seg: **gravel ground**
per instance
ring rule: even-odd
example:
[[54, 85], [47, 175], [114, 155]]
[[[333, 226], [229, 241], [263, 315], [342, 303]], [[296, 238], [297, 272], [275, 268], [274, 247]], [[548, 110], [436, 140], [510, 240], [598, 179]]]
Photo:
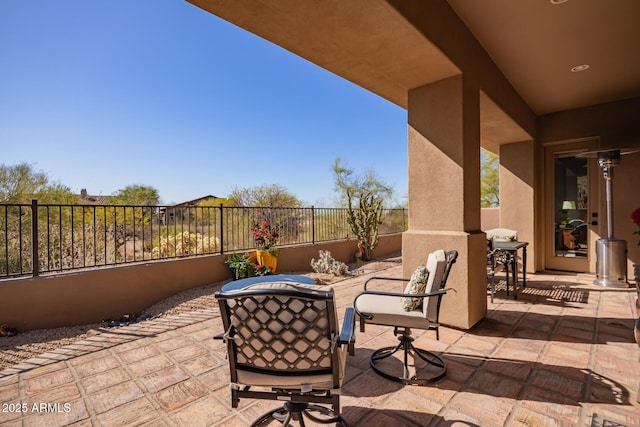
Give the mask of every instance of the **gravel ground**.
[[[99, 334], [109, 324], [103, 323], [84, 325], [51, 329], [34, 330], [18, 334], [12, 337], [0, 337], [0, 370], [9, 367], [22, 361], [46, 352], [71, 344], [76, 341]], [[209, 308], [215, 305], [214, 293], [224, 282], [219, 282], [179, 293], [157, 303], [145, 310], [138, 317], [144, 319], [183, 313]], [[364, 274], [386, 269], [401, 263], [401, 256], [397, 256], [369, 262], [349, 265], [351, 270], [354, 274]], [[311, 272], [313, 273], [298, 273], [321, 281], [327, 284], [331, 284], [350, 278], [351, 276], [336, 276]]]

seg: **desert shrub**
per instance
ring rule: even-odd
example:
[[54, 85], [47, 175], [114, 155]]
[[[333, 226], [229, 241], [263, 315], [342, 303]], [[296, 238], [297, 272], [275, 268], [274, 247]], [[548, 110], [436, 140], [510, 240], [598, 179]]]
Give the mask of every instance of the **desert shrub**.
[[199, 233], [186, 231], [174, 235], [163, 236], [159, 241], [159, 245], [153, 248], [152, 253], [154, 258], [161, 258], [173, 256], [181, 256], [208, 253], [214, 253], [218, 251], [219, 246], [219, 242], [218, 238], [210, 238]]

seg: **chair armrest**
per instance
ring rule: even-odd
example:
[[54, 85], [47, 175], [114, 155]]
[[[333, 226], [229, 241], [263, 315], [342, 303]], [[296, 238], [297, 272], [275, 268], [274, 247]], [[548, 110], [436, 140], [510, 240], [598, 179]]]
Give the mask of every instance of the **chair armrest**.
[[346, 309], [342, 327], [339, 338], [339, 344], [350, 344], [355, 342], [355, 312], [353, 306]]
[[367, 284], [372, 281], [377, 280], [382, 280], [397, 281], [408, 282], [411, 280], [409, 279], [390, 277], [381, 277], [375, 276], [377, 277], [372, 277], [365, 281], [364, 286], [364, 290], [367, 291]]
[[447, 293], [448, 289], [442, 289], [428, 293], [418, 294], [410, 294], [393, 292], [377, 291], [364, 291], [357, 295], [355, 299], [356, 300], [362, 295], [379, 295], [397, 297], [410, 297], [414, 298], [419, 297], [417, 298], [423, 297], [421, 298], [433, 296], [442, 295]]

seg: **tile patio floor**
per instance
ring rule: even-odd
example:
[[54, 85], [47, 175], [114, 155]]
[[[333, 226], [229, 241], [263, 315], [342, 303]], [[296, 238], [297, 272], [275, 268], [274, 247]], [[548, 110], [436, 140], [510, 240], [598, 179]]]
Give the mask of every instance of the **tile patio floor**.
[[[441, 340], [435, 341], [434, 334], [415, 331], [419, 347], [442, 352], [449, 368], [446, 378], [428, 387], [404, 386], [383, 379], [372, 372], [367, 361], [372, 350], [396, 342], [389, 328], [367, 326], [367, 332], [357, 334], [356, 356], [348, 359], [348, 370], [341, 402], [344, 415], [352, 426], [584, 426], [601, 425], [606, 420], [630, 427], [640, 425], [640, 404], [636, 401], [640, 379], [639, 349], [632, 336], [635, 296], [631, 289], [616, 290], [594, 287], [589, 276], [555, 276], [539, 274], [528, 276], [528, 288], [520, 293], [518, 301], [507, 299], [504, 290], [499, 291], [485, 319], [468, 332], [441, 327]], [[115, 329], [0, 371], [0, 426], [67, 425], [147, 425], [230, 426], [245, 425], [275, 403], [243, 400], [236, 411], [230, 407], [228, 368], [222, 343], [211, 339], [222, 327], [216, 307], [209, 310], [158, 319]], [[368, 274], [334, 284], [341, 314], [350, 305]], [[401, 277], [401, 266], [385, 270], [383, 275]], [[20, 414], [16, 403], [27, 410]]]

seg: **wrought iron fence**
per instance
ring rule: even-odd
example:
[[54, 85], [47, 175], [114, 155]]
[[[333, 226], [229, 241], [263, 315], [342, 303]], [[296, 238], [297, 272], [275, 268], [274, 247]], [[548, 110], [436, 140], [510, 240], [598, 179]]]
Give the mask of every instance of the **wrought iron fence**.
[[[35, 200], [30, 204], [0, 204], [0, 278], [22, 276], [87, 268], [157, 260], [251, 250], [255, 248], [251, 227], [259, 221], [269, 220], [273, 231], [279, 232], [278, 246], [285, 246], [348, 239], [351, 232], [347, 222], [347, 208], [284, 208], [212, 206], [179, 206], [69, 205], [38, 204]], [[385, 209], [379, 234], [397, 233], [406, 230], [407, 209]]]

